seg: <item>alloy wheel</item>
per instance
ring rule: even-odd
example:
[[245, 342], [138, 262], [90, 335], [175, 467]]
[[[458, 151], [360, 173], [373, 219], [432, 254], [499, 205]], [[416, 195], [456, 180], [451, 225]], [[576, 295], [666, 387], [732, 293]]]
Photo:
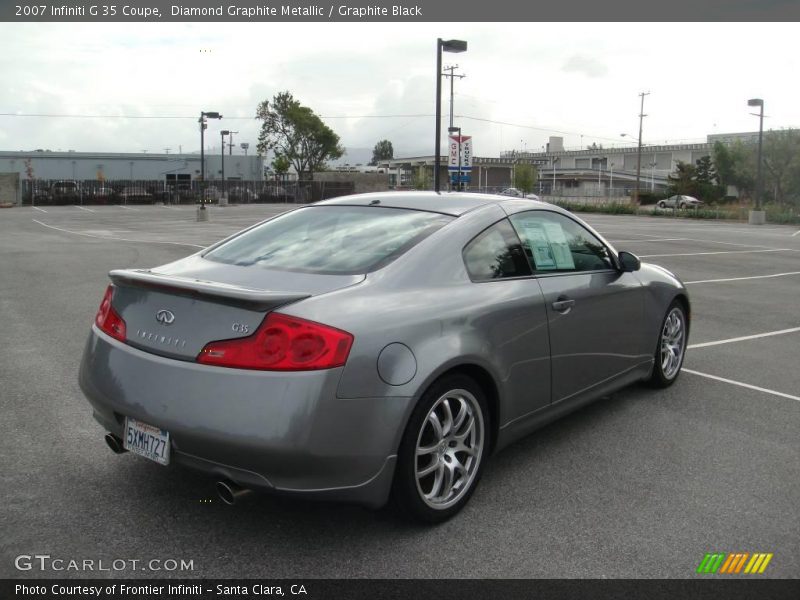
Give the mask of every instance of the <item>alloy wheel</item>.
[[414, 464], [417, 490], [422, 501], [428, 506], [437, 510], [444, 510], [456, 504], [471, 487], [479, 468], [483, 456], [485, 427], [482, 410], [475, 396], [465, 389], [454, 389], [440, 396], [430, 409], [422, 424], [417, 439]]
[[671, 309], [665, 320], [661, 336], [661, 367], [663, 375], [667, 380], [671, 380], [676, 377], [680, 369], [685, 349], [686, 337], [686, 331], [684, 312], [677, 306]]

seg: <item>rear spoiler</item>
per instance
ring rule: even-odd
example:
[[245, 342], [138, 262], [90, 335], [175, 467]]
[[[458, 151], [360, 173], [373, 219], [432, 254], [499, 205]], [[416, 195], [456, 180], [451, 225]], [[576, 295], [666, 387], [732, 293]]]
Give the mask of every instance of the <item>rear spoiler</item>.
[[122, 286], [159, 288], [170, 293], [199, 297], [220, 303], [249, 308], [255, 310], [264, 311], [310, 297], [312, 294], [259, 290], [228, 284], [172, 275], [159, 274], [149, 270], [129, 269], [111, 270], [108, 275], [114, 284]]

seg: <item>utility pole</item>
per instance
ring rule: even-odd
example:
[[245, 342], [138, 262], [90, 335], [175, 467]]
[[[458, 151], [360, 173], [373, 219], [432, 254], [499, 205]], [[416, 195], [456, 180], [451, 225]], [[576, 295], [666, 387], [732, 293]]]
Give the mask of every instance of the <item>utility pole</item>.
[[454, 73], [459, 67], [457, 64], [452, 66], [446, 67], [442, 71], [449, 71], [449, 73], [442, 73], [443, 76], [450, 79], [450, 115], [449, 128], [454, 128], [454, 79], [457, 78], [462, 79], [466, 77], [466, 74], [458, 75]]
[[638, 95], [641, 97], [640, 122], [638, 141], [637, 156], [636, 187], [635, 189], [634, 204], [639, 205], [639, 194], [641, 166], [642, 135], [643, 125], [643, 118], [646, 116], [643, 111], [644, 101], [645, 96], [651, 94], [648, 92], [642, 92]]
[[237, 134], [240, 132], [236, 131], [230, 131], [229, 134], [229, 144], [228, 142], [229, 150], [229, 156], [232, 156], [232, 149], [234, 145], [233, 140], [233, 134]]

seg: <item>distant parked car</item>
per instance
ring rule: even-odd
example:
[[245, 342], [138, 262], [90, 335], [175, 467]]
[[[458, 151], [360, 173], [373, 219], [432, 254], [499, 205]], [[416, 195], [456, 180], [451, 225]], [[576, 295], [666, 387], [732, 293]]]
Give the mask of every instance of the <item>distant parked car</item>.
[[520, 190], [514, 187], [510, 187], [505, 189], [500, 192], [500, 195], [504, 196], [522, 198], [520, 197], [524, 197], [524, 193]]
[[72, 180], [61, 180], [51, 184], [49, 192], [49, 200], [54, 204], [65, 204], [80, 203], [82, 199], [81, 188], [79, 182]]
[[144, 187], [136, 186], [127, 186], [122, 188], [118, 194], [119, 199], [124, 203], [131, 202], [153, 202], [153, 196]]
[[115, 192], [111, 187], [102, 185], [101, 186], [95, 187], [85, 192], [85, 199], [88, 201], [98, 203], [107, 203], [113, 199]]
[[675, 207], [683, 209], [688, 208], [696, 208], [704, 203], [703, 202], [694, 197], [686, 195], [675, 195], [663, 200], [661, 200], [656, 204], [660, 208], [675, 208]]
[[540, 197], [538, 195], [531, 193], [525, 195], [525, 198], [530, 200], [541, 201]]
[[228, 197], [230, 202], [243, 203], [248, 203], [256, 201], [258, 198], [258, 194], [253, 190], [247, 187], [241, 186], [236, 186], [228, 189]]
[[292, 187], [288, 188], [282, 185], [274, 184], [268, 184], [258, 195], [258, 199], [263, 202], [281, 202], [294, 201], [296, 196], [296, 188]]

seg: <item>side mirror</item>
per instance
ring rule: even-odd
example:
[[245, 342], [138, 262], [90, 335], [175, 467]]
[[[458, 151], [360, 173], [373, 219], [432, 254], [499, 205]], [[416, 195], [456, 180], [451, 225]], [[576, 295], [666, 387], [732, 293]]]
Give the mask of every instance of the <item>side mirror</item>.
[[639, 258], [632, 253], [625, 251], [619, 251], [618, 257], [621, 269], [624, 272], [629, 272], [638, 271], [641, 266], [641, 262]]

